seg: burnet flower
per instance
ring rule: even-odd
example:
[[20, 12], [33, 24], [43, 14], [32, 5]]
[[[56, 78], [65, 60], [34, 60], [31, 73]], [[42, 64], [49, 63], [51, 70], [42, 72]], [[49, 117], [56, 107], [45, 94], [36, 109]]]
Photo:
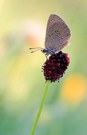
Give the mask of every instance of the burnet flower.
[[46, 85], [43, 96], [42, 95], [42, 99], [37, 113], [36, 118], [34, 122], [34, 124], [31, 131], [30, 135], [34, 135], [35, 129], [37, 125], [39, 119], [43, 106], [46, 95], [48, 90], [48, 85], [49, 87], [50, 82], [54, 82], [58, 80], [62, 77], [65, 72], [66, 68], [67, 69], [70, 62], [70, 58], [69, 58], [67, 53], [63, 53], [62, 51], [59, 52], [54, 54], [49, 56], [49, 57], [46, 61], [42, 67], [44, 76], [45, 76], [46, 81]]
[[47, 59], [42, 68], [43, 69], [43, 73], [45, 77], [46, 81], [49, 80], [52, 82], [54, 82], [58, 80], [62, 77], [65, 72], [66, 68], [67, 69], [70, 62], [70, 60], [67, 53], [64, 53], [61, 51], [57, 53], [53, 55], [52, 55]]

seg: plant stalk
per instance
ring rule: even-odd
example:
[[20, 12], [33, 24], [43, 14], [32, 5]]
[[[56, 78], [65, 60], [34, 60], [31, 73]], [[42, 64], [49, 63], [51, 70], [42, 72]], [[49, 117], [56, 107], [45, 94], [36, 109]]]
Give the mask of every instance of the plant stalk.
[[36, 127], [38, 123], [38, 121], [40, 117], [41, 112], [44, 104], [45, 99], [48, 89], [48, 87], [50, 83], [50, 81], [48, 81], [47, 80], [46, 85], [42, 98], [38, 111], [33, 125], [30, 135], [34, 135]]

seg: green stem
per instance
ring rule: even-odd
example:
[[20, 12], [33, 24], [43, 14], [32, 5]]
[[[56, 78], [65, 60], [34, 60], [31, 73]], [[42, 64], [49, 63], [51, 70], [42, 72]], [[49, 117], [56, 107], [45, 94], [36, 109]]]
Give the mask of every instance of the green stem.
[[50, 81], [47, 81], [46, 84], [45, 91], [44, 89], [44, 94], [43, 94], [41, 102], [37, 113], [36, 118], [33, 125], [30, 135], [34, 135], [35, 129], [37, 125], [41, 112], [44, 104], [45, 99], [48, 89], [48, 87], [50, 83]]

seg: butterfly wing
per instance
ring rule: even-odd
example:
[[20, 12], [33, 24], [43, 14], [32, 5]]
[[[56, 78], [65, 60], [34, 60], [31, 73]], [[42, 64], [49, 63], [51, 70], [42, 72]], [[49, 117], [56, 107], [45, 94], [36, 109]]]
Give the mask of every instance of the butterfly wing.
[[57, 52], [64, 48], [68, 43], [68, 41], [71, 35], [70, 30], [64, 21], [58, 16], [54, 14], [51, 14], [48, 20], [47, 27], [46, 31], [45, 44], [46, 49], [53, 50], [55, 52]]

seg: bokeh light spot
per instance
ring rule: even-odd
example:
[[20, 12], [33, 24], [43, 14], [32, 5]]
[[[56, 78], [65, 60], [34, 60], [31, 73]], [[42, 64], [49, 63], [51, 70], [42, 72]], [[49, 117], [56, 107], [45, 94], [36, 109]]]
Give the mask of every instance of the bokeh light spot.
[[69, 103], [70, 104], [77, 104], [81, 102], [84, 98], [86, 93], [86, 81], [84, 77], [85, 76], [83, 76], [79, 74], [74, 74], [76, 75], [72, 75], [67, 78], [66, 79], [63, 84], [61, 91], [61, 96], [59, 97], [63, 98], [61, 99]]

